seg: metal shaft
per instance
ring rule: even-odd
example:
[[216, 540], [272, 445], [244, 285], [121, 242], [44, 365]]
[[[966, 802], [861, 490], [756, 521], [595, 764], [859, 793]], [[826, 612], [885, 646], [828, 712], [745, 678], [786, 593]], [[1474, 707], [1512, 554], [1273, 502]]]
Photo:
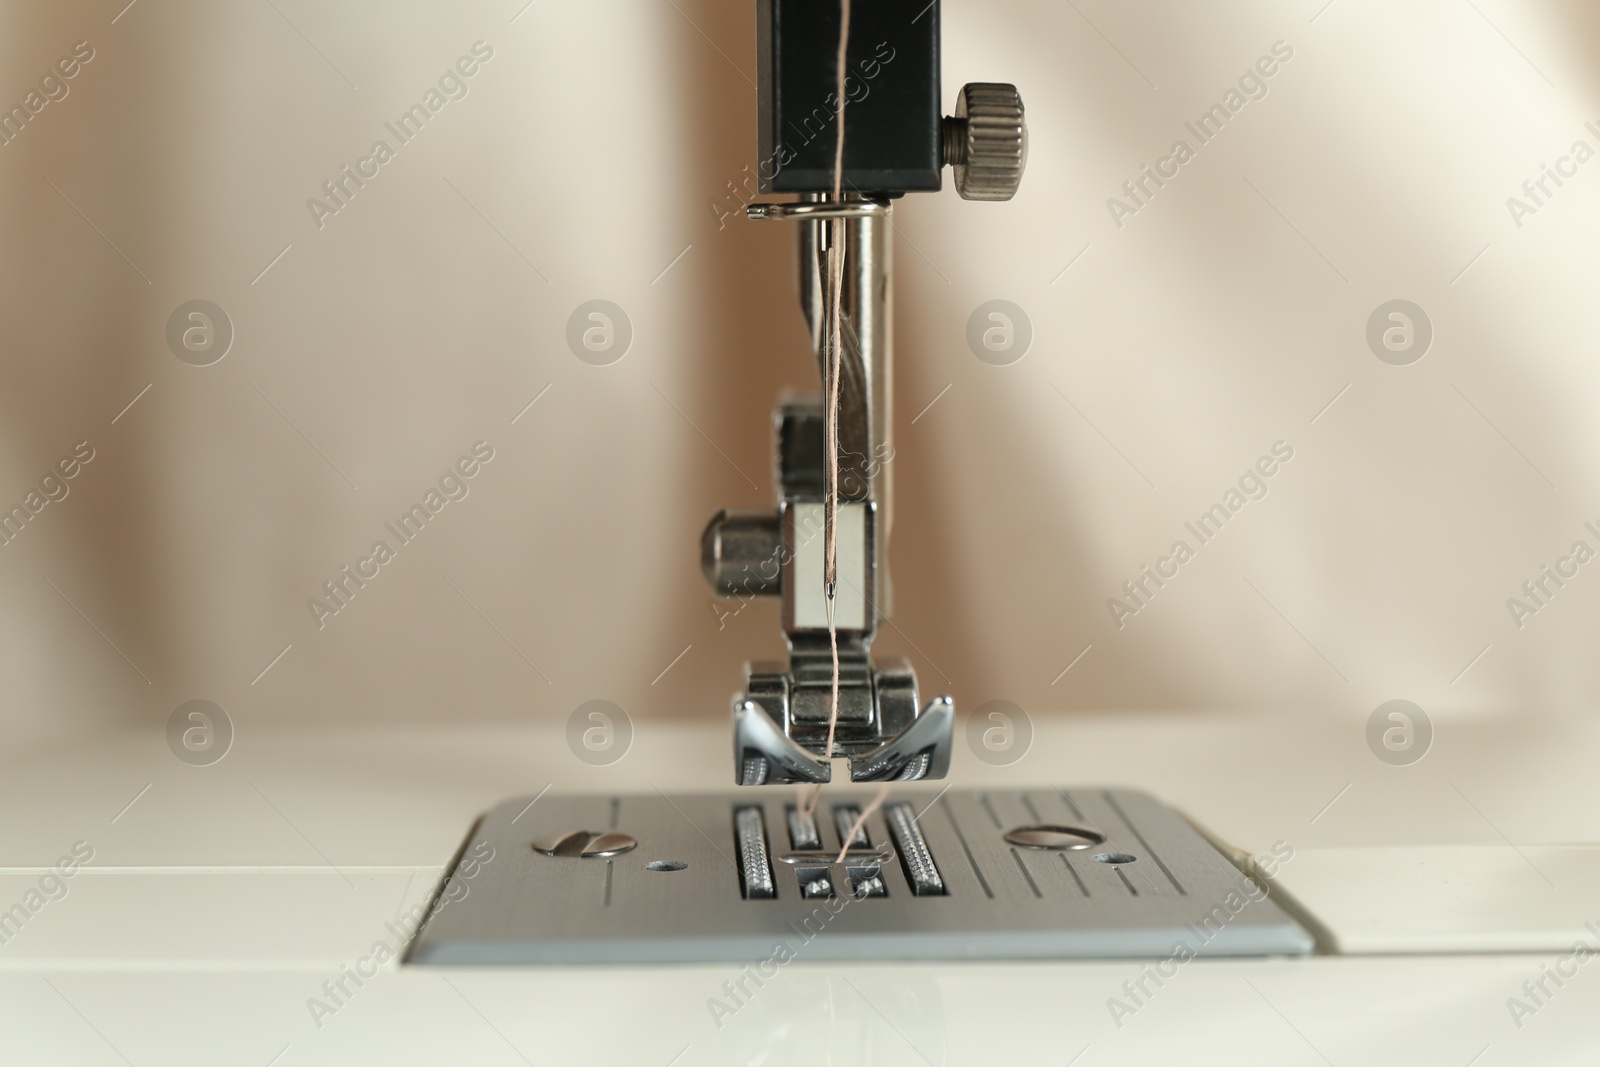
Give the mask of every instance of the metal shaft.
[[[872, 551], [877, 577], [876, 614], [887, 618], [891, 604], [886, 549], [892, 521], [892, 279], [887, 217], [869, 214], [845, 221], [844, 278], [842, 293], [843, 342], [840, 380], [840, 500], [877, 502]], [[826, 381], [826, 334], [829, 318], [825, 239], [820, 231], [830, 223], [820, 220], [799, 224], [800, 300], [822, 380]]]

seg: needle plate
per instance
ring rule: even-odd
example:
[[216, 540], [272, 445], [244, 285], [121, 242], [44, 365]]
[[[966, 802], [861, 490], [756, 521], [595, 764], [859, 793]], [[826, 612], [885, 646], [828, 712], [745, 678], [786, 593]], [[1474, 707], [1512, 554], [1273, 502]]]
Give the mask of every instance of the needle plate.
[[[821, 960], [1167, 958], [1181, 953], [1214, 956], [1303, 955], [1314, 947], [1311, 935], [1171, 809], [1144, 792], [1099, 788], [1063, 790], [1049, 787], [1019, 791], [900, 790], [870, 816], [840, 865], [840, 840], [871, 793], [830, 789], [812, 820], [797, 816], [794, 790], [751, 790], [715, 795], [550, 796], [507, 800], [479, 821], [407, 956], [411, 964], [682, 963], [770, 959], [780, 941], [798, 958]], [[568, 839], [583, 842], [633, 840], [638, 846], [622, 852], [548, 846]]]

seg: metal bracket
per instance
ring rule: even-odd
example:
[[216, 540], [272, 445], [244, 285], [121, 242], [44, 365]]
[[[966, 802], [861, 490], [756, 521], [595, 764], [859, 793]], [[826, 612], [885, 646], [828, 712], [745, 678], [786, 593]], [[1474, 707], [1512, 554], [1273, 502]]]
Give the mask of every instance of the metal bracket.
[[[947, 772], [953, 728], [953, 701], [943, 696], [921, 706], [914, 671], [904, 659], [874, 663], [869, 650], [879, 619], [888, 617], [887, 532], [890, 512], [889, 291], [888, 201], [860, 199], [828, 204], [814, 198], [790, 205], [763, 205], [752, 217], [794, 219], [800, 228], [801, 300], [825, 385], [827, 381], [822, 329], [827, 313], [822, 275], [832, 219], [843, 219], [845, 283], [840, 311], [844, 329], [840, 377], [837, 584], [831, 606], [823, 589], [824, 485], [823, 411], [820, 396], [791, 396], [773, 414], [780, 499], [774, 512], [722, 511], [710, 521], [702, 540], [702, 568], [712, 589], [724, 596], [780, 596], [789, 662], [749, 664], [744, 691], [734, 698], [735, 780], [739, 785], [830, 781], [832, 758], [850, 759], [852, 781], [911, 780], [941, 777]], [[825, 751], [833, 702], [833, 650], [829, 641], [829, 607], [837, 634], [839, 671], [838, 708], [833, 751]]]

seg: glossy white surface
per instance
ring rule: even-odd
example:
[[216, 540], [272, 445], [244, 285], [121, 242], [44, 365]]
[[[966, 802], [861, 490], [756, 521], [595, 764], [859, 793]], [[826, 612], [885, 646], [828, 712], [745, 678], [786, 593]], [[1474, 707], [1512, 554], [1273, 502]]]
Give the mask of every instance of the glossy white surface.
[[[1595, 835], [1592, 787], [1556, 772], [1593, 758], [1592, 731], [1547, 725], [1521, 779], [1504, 770], [1505, 739], [1489, 731], [1441, 728], [1436, 750], [1411, 768], [1386, 767], [1363, 748], [1344, 761], [1318, 728], [1264, 730], [1258, 716], [1116, 715], [1046, 725], [1021, 764], [990, 769], [958, 750], [958, 784], [1103, 781], [1148, 788], [1177, 802], [1215, 835], [1257, 851], [1288, 840], [1296, 852], [1277, 877], [1329, 929], [1343, 957], [1188, 963], [1139, 1004], [1121, 986], [1140, 980], [1144, 964], [845, 966], [791, 964], [719, 1028], [707, 1004], [738, 971], [728, 967], [515, 971], [383, 969], [316, 1024], [307, 1001], [381, 942], [395, 943], [395, 917], [430, 891], [475, 814], [501, 798], [544, 788], [593, 791], [704, 788], [727, 777], [724, 730], [640, 726], [633, 751], [611, 768], [581, 765], [549, 730], [259, 731], [243, 723], [233, 752], [208, 769], [179, 764], [156, 735], [129, 734], [11, 764], [0, 787], [4, 810], [28, 814], [5, 825], [0, 900], [18, 899], [75, 840], [91, 841], [96, 857], [0, 951], [0, 997], [9, 1047], [29, 1063], [51, 1051], [83, 1064], [140, 1064], [297, 1064], [479, 1062], [666, 1064], [692, 1064], [797, 1063], [831, 1027], [834, 1064], [1068, 1063], [1099, 1063], [1364, 1064], [1589, 1063], [1597, 1049], [1589, 1018], [1600, 999], [1600, 972], [1585, 964], [1517, 1027], [1506, 1002], [1560, 959], [1597, 909], [1595, 849], [1558, 843]], [[1298, 769], [1270, 752], [1319, 754]], [[1463, 795], [1514, 837], [1511, 849]], [[1137, 1009], [1114, 1019], [1111, 997]], [[1202, 736], [1215, 757], [1191, 759]]]

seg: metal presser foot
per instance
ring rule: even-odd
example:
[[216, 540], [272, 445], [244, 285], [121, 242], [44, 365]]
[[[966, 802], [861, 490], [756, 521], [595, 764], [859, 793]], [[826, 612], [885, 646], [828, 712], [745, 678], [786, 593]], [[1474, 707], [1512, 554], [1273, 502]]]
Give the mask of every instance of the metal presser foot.
[[[751, 204], [750, 219], [793, 221], [799, 229], [800, 301], [826, 392], [829, 371], [825, 331], [834, 311], [826, 264], [834, 220], [843, 220], [842, 337], [838, 424], [837, 582], [834, 608], [841, 671], [833, 752], [827, 752], [833, 673], [826, 597], [823, 591], [825, 471], [823, 401], [816, 395], [789, 398], [774, 412], [779, 500], [774, 511], [721, 511], [703, 534], [702, 566], [712, 590], [727, 597], [780, 596], [789, 662], [748, 664], [744, 690], [733, 699], [735, 781], [741, 785], [830, 782], [832, 758], [848, 758], [852, 782], [944, 778], [950, 761], [955, 706], [947, 695], [920, 706], [915, 673], [903, 658], [874, 662], [868, 651], [879, 620], [890, 615], [886, 547], [891, 517], [892, 289], [890, 222], [893, 200], [910, 191], [937, 191], [945, 164], [953, 167], [957, 191], [968, 200], [1009, 200], [1020, 183], [1027, 150], [1021, 98], [1011, 84], [979, 83], [962, 88], [954, 118], [940, 115], [938, 8], [922, 0], [861, 5], [853, 18], [846, 85], [845, 148], [841, 200], [832, 199], [835, 141], [830, 100], [835, 101], [838, 12], [825, 4], [764, 0], [759, 5], [761, 46], [759, 107], [762, 192], [799, 193], [795, 202]], [[858, 88], [875, 78], [885, 90], [861, 94]], [[826, 136], [816, 135], [819, 118], [828, 119]]]
[[[915, 673], [903, 659], [874, 662], [868, 650], [881, 608], [882, 498], [872, 494], [873, 473], [858, 460], [867, 453], [841, 447], [841, 499], [838, 522], [838, 582], [834, 604], [839, 654], [839, 706], [832, 753], [826, 753], [833, 675], [823, 581], [822, 426], [820, 404], [812, 397], [784, 403], [776, 414], [781, 501], [773, 512], [721, 512], [710, 522], [703, 541], [703, 567], [711, 587], [724, 596], [780, 595], [790, 661], [748, 664], [744, 689], [733, 701], [736, 780], [740, 785], [831, 781], [832, 768], [826, 756], [849, 758], [852, 782], [943, 778], [949, 766], [954, 702], [945, 695], [920, 708]], [[858, 428], [868, 422], [862, 389], [844, 392], [843, 406]]]

